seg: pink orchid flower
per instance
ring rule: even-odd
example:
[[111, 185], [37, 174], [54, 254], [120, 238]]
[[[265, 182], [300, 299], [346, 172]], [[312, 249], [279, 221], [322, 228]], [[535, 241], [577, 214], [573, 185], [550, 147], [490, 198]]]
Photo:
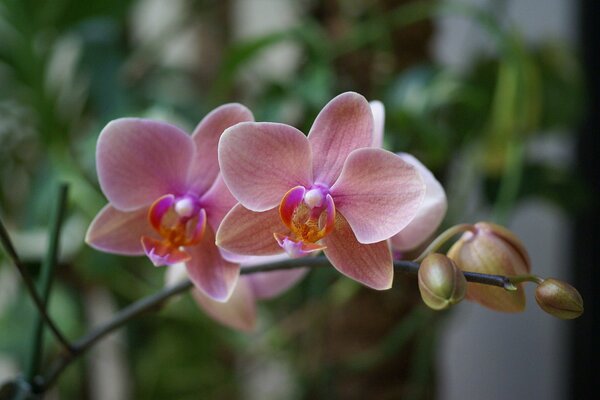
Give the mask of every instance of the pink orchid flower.
[[[437, 229], [441, 223], [446, 213], [447, 207], [447, 198], [443, 187], [431, 172], [420, 161], [410, 154], [404, 153], [398, 153], [398, 156], [408, 163], [414, 166], [422, 177], [425, 184], [425, 197], [414, 218], [405, 228], [391, 238], [392, 249], [396, 252], [401, 253], [415, 249], [429, 239]], [[372, 143], [373, 147], [383, 147], [385, 113], [385, 109], [382, 103], [378, 101], [372, 101], [370, 104], [374, 119], [374, 135]]]
[[[241, 276], [236, 285], [228, 301], [224, 303], [216, 301], [209, 297], [199, 290], [192, 290], [192, 296], [199, 306], [207, 315], [226, 326], [242, 331], [249, 332], [256, 330], [257, 316], [257, 301], [269, 299], [278, 296], [290, 288], [306, 275], [309, 269], [303, 268], [268, 272]], [[185, 265], [177, 264], [169, 268], [165, 277], [167, 286], [175, 284], [186, 278]], [[285, 255], [276, 255], [278, 256], [250, 257], [241, 265], [242, 269], [249, 266], [279, 261], [289, 258]]]
[[240, 202], [225, 217], [217, 233], [217, 244], [226, 250], [243, 255], [272, 255], [284, 251], [296, 258], [322, 249], [335, 268], [344, 274], [372, 288], [385, 289], [391, 287], [393, 276], [393, 263], [387, 239], [405, 228], [415, 216], [423, 200], [425, 189], [422, 179], [414, 167], [388, 151], [371, 147], [373, 139], [373, 118], [369, 104], [362, 96], [350, 92], [339, 95], [328, 103], [316, 118], [308, 136], [288, 125], [275, 123], [242, 123], [225, 130], [219, 144], [219, 161], [224, 180], [235, 198]]
[[97, 142], [96, 161], [100, 186], [109, 201], [90, 224], [85, 241], [97, 250], [126, 255], [147, 255], [155, 266], [168, 265], [184, 262], [189, 276], [195, 286], [207, 296], [218, 301], [228, 300], [239, 275], [239, 265], [224, 259], [215, 244], [215, 233], [223, 217], [236, 203], [220, 176], [217, 155], [218, 141], [223, 131], [236, 123], [253, 120], [252, 112], [240, 104], [228, 104], [215, 109], [200, 122], [191, 136], [174, 126], [158, 121], [129, 118], [112, 121], [102, 131]]

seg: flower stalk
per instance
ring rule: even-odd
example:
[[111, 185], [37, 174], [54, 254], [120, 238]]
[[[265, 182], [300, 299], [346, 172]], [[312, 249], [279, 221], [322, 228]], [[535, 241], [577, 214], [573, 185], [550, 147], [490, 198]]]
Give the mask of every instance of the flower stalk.
[[[94, 329], [73, 343], [69, 353], [62, 353], [52, 365], [48, 373], [43, 376], [36, 377], [33, 381], [34, 391], [40, 393], [48, 389], [56, 380], [64, 369], [101, 339], [130, 321], [147, 312], [159, 309], [171, 297], [184, 293], [193, 287], [192, 281], [186, 280], [173, 286], [167, 287], [160, 291], [136, 301], [118, 312], [106, 323]], [[290, 259], [243, 268], [239, 274], [245, 275], [275, 271], [288, 270], [305, 267], [312, 268], [331, 267], [330, 262], [323, 256]], [[511, 290], [510, 277], [464, 272], [463, 273], [467, 281], [496, 286]], [[419, 263], [412, 261], [394, 261], [394, 267], [396, 271], [412, 274], [418, 273]]]

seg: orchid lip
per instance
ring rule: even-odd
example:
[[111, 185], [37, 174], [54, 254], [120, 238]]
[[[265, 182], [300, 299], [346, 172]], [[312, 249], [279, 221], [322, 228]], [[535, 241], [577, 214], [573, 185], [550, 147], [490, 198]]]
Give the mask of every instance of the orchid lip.
[[191, 257], [184, 247], [195, 245], [201, 241], [207, 224], [207, 217], [205, 209], [201, 207], [196, 197], [191, 195], [176, 197], [172, 194], [167, 194], [156, 200], [148, 210], [148, 220], [161, 239], [156, 239], [146, 236], [142, 236], [141, 240], [145, 253], [156, 266], [173, 264], [179, 262], [188, 261]]
[[300, 256], [315, 251], [323, 249], [322, 245], [314, 244], [333, 230], [335, 225], [335, 205], [332, 197], [324, 186], [314, 186], [308, 190], [303, 186], [297, 186], [289, 190], [283, 197], [279, 206], [279, 212], [281, 220], [290, 231], [290, 236], [282, 237], [274, 236], [279, 244], [291, 256]]
[[316, 243], [308, 243], [301, 241], [296, 241], [292, 239], [288, 236], [277, 233], [274, 233], [274, 237], [278, 243], [287, 254], [292, 258], [299, 258], [307, 255], [311, 253], [323, 250], [327, 247]]

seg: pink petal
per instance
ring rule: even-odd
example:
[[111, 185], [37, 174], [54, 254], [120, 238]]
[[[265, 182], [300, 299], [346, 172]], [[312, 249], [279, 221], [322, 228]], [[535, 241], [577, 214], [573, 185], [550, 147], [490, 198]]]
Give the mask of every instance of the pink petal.
[[268, 255], [281, 254], [283, 251], [273, 236], [274, 233], [285, 233], [287, 229], [280, 220], [278, 209], [276, 208], [263, 212], [256, 212], [248, 210], [239, 203], [230, 211], [222, 221], [216, 236], [216, 242], [218, 246], [229, 252], [235, 253], [239, 255]]
[[384, 127], [385, 115], [385, 109], [383, 104], [379, 101], [370, 101], [370, 105], [373, 116], [374, 121], [373, 140], [371, 146], [377, 148], [382, 148], [383, 146]]
[[405, 161], [414, 166], [421, 175], [425, 184], [425, 197], [414, 219], [401, 231], [392, 238], [392, 249], [400, 251], [406, 251], [414, 249], [430, 237], [437, 229], [441, 223], [445, 215], [447, 208], [447, 201], [445, 192], [442, 186], [433, 175], [421, 162], [411, 155], [406, 153], [402, 153], [398, 155]]
[[207, 191], [213, 183], [219, 172], [218, 155], [218, 145], [220, 137], [224, 130], [240, 122], [253, 121], [253, 115], [245, 106], [235, 103], [230, 104], [226, 104], [217, 108], [205, 116], [195, 129], [192, 138], [196, 147], [196, 152], [189, 173], [189, 180], [190, 186], [196, 193], [201, 194]]
[[232, 196], [221, 175], [218, 176], [211, 188], [199, 199], [202, 206], [206, 211], [209, 225], [212, 227], [213, 231], [217, 230], [221, 222], [227, 213], [237, 204], [237, 200]]
[[222, 135], [219, 145], [219, 161], [224, 179], [234, 197], [247, 208], [254, 211], [265, 211], [277, 205], [285, 193], [293, 187], [298, 185], [309, 186], [311, 182], [311, 151], [307, 138], [298, 130], [285, 124], [267, 123], [248, 123], [239, 124], [229, 129]]
[[289, 289], [302, 279], [308, 272], [309, 268], [297, 268], [299, 269], [275, 271], [266, 273], [257, 273], [243, 277], [248, 279], [252, 287], [254, 295], [259, 299], [267, 299], [275, 297], [281, 294]]
[[415, 168], [395, 154], [381, 149], [367, 148], [356, 150], [350, 154], [339, 178], [330, 190], [338, 211], [342, 213], [352, 228], [359, 242], [364, 243], [373, 243], [388, 239], [409, 224], [415, 216], [423, 200], [425, 192], [425, 186], [421, 177]]
[[96, 159], [99, 182], [103, 192], [114, 207], [123, 211], [130, 211], [148, 205], [161, 196], [168, 193], [181, 194], [186, 191], [186, 176], [194, 154], [194, 146], [192, 140], [186, 133], [171, 125], [161, 122], [141, 119], [127, 118], [112, 121], [104, 128], [99, 136], [96, 153]]
[[324, 107], [317, 117], [308, 136], [312, 150], [314, 165], [314, 182], [330, 186], [336, 181], [342, 169], [345, 160], [352, 151], [358, 148], [371, 146], [373, 134], [373, 117], [368, 103], [364, 97], [356, 93], [348, 92], [337, 96]]
[[140, 242], [142, 236], [155, 236], [147, 217], [148, 208], [146, 207], [133, 211], [127, 212], [120, 211], [108, 204], [99, 212], [90, 225], [86, 234], [85, 241], [91, 246], [101, 251], [112, 253], [128, 255], [141, 255], [145, 253]]
[[198, 290], [192, 290], [192, 296], [203, 310], [211, 317], [217, 321], [225, 325], [238, 330], [249, 332], [255, 329], [257, 314], [255, 301], [250, 282], [245, 277], [241, 277], [228, 301], [224, 303], [215, 301]]
[[331, 234], [322, 239], [323, 244], [328, 247], [323, 251], [334, 267], [343, 274], [367, 286], [377, 290], [390, 289], [393, 279], [393, 265], [392, 256], [387, 241], [370, 244], [362, 244], [358, 242], [347, 221], [341, 214], [337, 212], [336, 219], [336, 227]]
[[190, 254], [192, 258], [186, 264], [188, 275], [196, 287], [206, 295], [217, 301], [224, 302], [229, 298], [238, 279], [239, 275], [239, 264], [230, 263], [222, 258], [221, 254], [215, 244], [215, 239], [214, 234], [211, 228], [207, 227], [202, 240], [199, 244], [185, 248]]

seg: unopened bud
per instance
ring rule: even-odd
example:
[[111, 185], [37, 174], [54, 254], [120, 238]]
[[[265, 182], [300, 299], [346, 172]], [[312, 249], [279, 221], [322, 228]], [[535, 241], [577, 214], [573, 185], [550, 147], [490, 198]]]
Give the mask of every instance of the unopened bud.
[[418, 280], [421, 296], [426, 305], [435, 310], [441, 310], [459, 302], [464, 298], [466, 290], [467, 284], [466, 280], [463, 274], [451, 259], [441, 254], [430, 254], [421, 263], [418, 273]]
[[560, 319], [573, 319], [579, 317], [584, 311], [582, 298], [578, 291], [572, 286], [562, 281], [552, 278], [546, 279], [536, 288], [535, 297], [538, 304], [544, 311]]
[[[459, 268], [463, 271], [500, 275], [529, 275], [530, 267], [529, 257], [522, 243], [513, 233], [498, 225], [484, 222], [480, 222], [474, 225], [472, 230], [465, 233], [451, 248], [448, 252], [448, 256], [455, 261]], [[498, 311], [511, 312], [519, 312], [525, 308], [525, 295], [522, 285], [517, 285], [517, 290], [509, 292], [502, 288], [476, 283], [468, 283], [466, 298]]]

